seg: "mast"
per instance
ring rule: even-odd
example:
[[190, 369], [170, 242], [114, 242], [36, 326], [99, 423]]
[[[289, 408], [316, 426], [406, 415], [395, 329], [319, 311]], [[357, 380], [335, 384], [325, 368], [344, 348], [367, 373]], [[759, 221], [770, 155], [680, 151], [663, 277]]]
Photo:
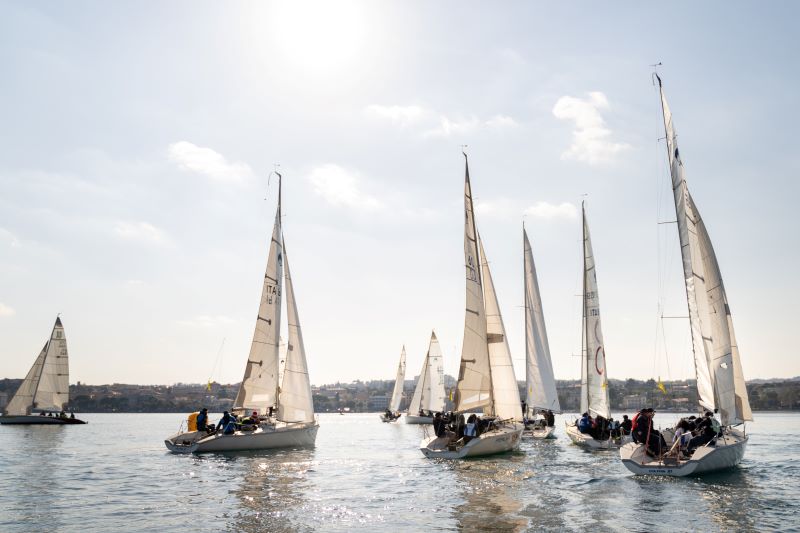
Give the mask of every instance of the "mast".
[[586, 264], [586, 225], [585, 204], [582, 200], [582, 271], [583, 269], [582, 278], [582, 346], [581, 350], [582, 364], [581, 397], [581, 413], [589, 412], [588, 368], [588, 354], [587, 319], [586, 280], [587, 273]]

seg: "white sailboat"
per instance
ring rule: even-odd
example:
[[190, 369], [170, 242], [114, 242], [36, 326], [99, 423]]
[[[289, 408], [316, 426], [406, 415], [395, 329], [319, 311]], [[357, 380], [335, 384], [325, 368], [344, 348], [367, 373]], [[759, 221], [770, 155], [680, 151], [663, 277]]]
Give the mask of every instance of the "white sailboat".
[[380, 419], [384, 422], [394, 422], [400, 418], [399, 408], [401, 403], [406, 369], [406, 354], [405, 347], [403, 346], [397, 372], [396, 379], [388, 410], [380, 415]]
[[[277, 210], [254, 335], [243, 378], [234, 405], [234, 410], [245, 413], [256, 412], [265, 419], [252, 431], [238, 430], [229, 436], [220, 432], [212, 434], [200, 431], [179, 432], [164, 441], [169, 450], [182, 453], [250, 450], [313, 445], [319, 426], [314, 417], [312, 395], [302, 334], [281, 226], [281, 198], [280, 173]], [[285, 272], [288, 339], [281, 379], [280, 350], [280, 334], [283, 269], [285, 264]]]
[[729, 468], [739, 463], [744, 455], [748, 439], [744, 427], [740, 430], [733, 427], [751, 421], [752, 417], [729, 307], [719, 267], [708, 232], [688, 189], [680, 156], [671, 112], [666, 100], [660, 77], [656, 76], [658, 80], [663, 114], [686, 291], [700, 408], [709, 411], [718, 411], [723, 428], [718, 437], [698, 449], [688, 458], [679, 457], [655, 458], [647, 455], [644, 445], [631, 443], [620, 449], [622, 463], [635, 474], [683, 476], [708, 472]]
[[[531, 420], [541, 411], [548, 411], [552, 414], [561, 412], [554, 375], [535, 265], [531, 246], [523, 226], [524, 275], [526, 358], [526, 408], [525, 419]], [[525, 432], [538, 439], [553, 438], [555, 427], [547, 423], [547, 418], [543, 417], [528, 425]]]
[[[582, 345], [581, 413], [588, 413], [594, 417], [610, 418], [610, 405], [606, 361], [601, 324], [598, 291], [595, 264], [585, 209], [582, 204], [583, 236], [583, 300]], [[580, 432], [576, 423], [566, 422], [566, 431], [572, 442], [588, 449], [608, 449], [620, 446], [622, 440], [609, 437], [601, 440], [596, 439], [589, 434]]]
[[406, 424], [431, 424], [434, 416], [426, 416], [431, 413], [444, 411], [445, 401], [444, 373], [442, 352], [435, 332], [432, 331], [428, 351], [424, 360], [422, 370], [418, 377], [414, 393], [410, 402], [405, 420]]
[[509, 349], [488, 262], [479, 238], [475, 222], [468, 167], [465, 161], [465, 231], [464, 235], [466, 278], [466, 297], [465, 324], [458, 384], [456, 390], [455, 412], [459, 414], [480, 409], [484, 410], [481, 424], [486, 430], [471, 438], [461, 438], [457, 435], [434, 436], [422, 440], [420, 448], [426, 457], [435, 458], [457, 459], [505, 452], [518, 448], [524, 426], [516, 421], [521, 419], [520, 400]]
[[50, 425], [85, 424], [86, 422], [70, 416], [61, 415], [69, 401], [69, 370], [67, 344], [63, 326], [59, 316], [57, 317], [49, 339], [46, 343], [20, 386], [6, 407], [0, 420], [0, 424], [46, 424]]

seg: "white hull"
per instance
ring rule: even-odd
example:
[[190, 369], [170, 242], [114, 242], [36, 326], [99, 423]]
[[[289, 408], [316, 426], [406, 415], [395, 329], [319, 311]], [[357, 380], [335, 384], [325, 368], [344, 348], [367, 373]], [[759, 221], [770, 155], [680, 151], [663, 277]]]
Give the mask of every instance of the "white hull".
[[450, 445], [450, 439], [446, 437], [435, 437], [423, 439], [420, 445], [420, 449], [425, 456], [429, 458], [456, 459], [483, 456], [507, 452], [519, 448], [524, 425], [516, 423], [509, 423], [474, 438], [459, 448]]
[[699, 447], [688, 460], [658, 460], [647, 455], [643, 444], [629, 443], [620, 448], [620, 457], [624, 465], [632, 472], [638, 475], [683, 476], [694, 475], [728, 469], [738, 464], [743, 458], [749, 438], [738, 430], [728, 429], [723, 436], [718, 438], [715, 444]]
[[611, 438], [603, 441], [599, 441], [586, 434], [580, 432], [575, 424], [565, 422], [567, 434], [574, 444], [589, 450], [603, 450], [616, 449], [632, 440], [630, 436], [624, 436], [620, 439], [616, 440]]
[[286, 424], [280, 423], [276, 425], [263, 424], [254, 431], [238, 431], [230, 435], [217, 434], [208, 436], [202, 432], [187, 432], [175, 434], [164, 441], [169, 450], [178, 453], [199, 453], [256, 450], [291, 447], [314, 446], [319, 425], [316, 421], [311, 423]]
[[406, 415], [405, 422], [407, 424], [432, 424], [433, 420], [433, 417], [428, 417], [413, 415]]
[[0, 416], [0, 424], [17, 425], [65, 425], [86, 424], [84, 420], [66, 418], [42, 416], [34, 415], [13, 415], [9, 416]]
[[531, 426], [531, 427], [525, 429], [523, 436], [526, 437], [530, 437], [536, 439], [553, 439], [557, 438], [554, 434], [555, 428], [554, 426], [536, 427]]

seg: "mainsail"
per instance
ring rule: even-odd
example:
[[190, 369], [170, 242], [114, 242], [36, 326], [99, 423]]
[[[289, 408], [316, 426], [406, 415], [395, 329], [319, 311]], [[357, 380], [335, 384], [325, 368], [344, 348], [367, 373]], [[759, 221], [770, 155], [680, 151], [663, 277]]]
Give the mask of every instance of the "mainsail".
[[68, 354], [64, 329], [59, 316], [57, 317], [49, 340], [45, 345], [17, 391], [8, 404], [5, 410], [7, 415], [29, 415], [33, 409], [58, 411], [62, 410], [69, 400], [69, 375]]
[[438, 412], [444, 409], [445, 400], [444, 377], [442, 359], [442, 354], [438, 340], [434, 332], [432, 332], [428, 350], [407, 412], [412, 415], [417, 415], [420, 410]]
[[313, 399], [302, 334], [288, 261], [284, 245], [283, 249], [285, 265], [288, 340], [285, 364], [278, 402], [277, 419], [286, 422], [314, 422], [314, 416]]
[[525, 316], [526, 360], [526, 380], [527, 384], [526, 405], [530, 411], [537, 409], [546, 409], [556, 412], [561, 412], [552, 365], [537, 276], [530, 243], [526, 232], [523, 227], [524, 269]]
[[485, 252], [482, 241], [479, 236], [479, 244], [484, 295], [487, 339], [491, 373], [492, 397], [493, 401], [489, 409], [484, 409], [484, 413], [497, 416], [503, 419], [510, 419], [521, 420], [522, 416], [520, 397], [507, 338], [488, 261]]
[[259, 308], [252, 342], [243, 379], [234, 404], [235, 408], [254, 409], [264, 414], [276, 403], [279, 383], [279, 356], [283, 258], [281, 220], [280, 174], [279, 179], [279, 187], [278, 202]]
[[406, 366], [406, 354], [405, 347], [403, 346], [397, 372], [396, 379], [389, 406], [389, 409], [394, 413], [398, 412], [402, 398], [403, 388], [405, 378]]
[[683, 165], [677, 145], [677, 138], [670, 109], [667, 103], [660, 77], [657, 76], [660, 92], [681, 251], [690, 323], [700, 406], [710, 410], [718, 408], [723, 426], [753, 420], [735, 338], [730, 311], [718, 263], [706, 228], [687, 187]]
[[583, 249], [584, 253], [583, 298], [584, 302], [583, 311], [583, 329], [584, 349], [583, 358], [581, 411], [606, 418], [610, 418], [610, 406], [606, 362], [601, 325], [595, 264], [586, 216], [585, 208], [582, 204], [583, 222]]
[[492, 403], [491, 392], [491, 372], [487, 342], [487, 329], [475, 222], [468, 165], [465, 154], [464, 229], [464, 246], [466, 277], [466, 292], [465, 323], [460, 366], [455, 402], [455, 410], [460, 412], [488, 406]]

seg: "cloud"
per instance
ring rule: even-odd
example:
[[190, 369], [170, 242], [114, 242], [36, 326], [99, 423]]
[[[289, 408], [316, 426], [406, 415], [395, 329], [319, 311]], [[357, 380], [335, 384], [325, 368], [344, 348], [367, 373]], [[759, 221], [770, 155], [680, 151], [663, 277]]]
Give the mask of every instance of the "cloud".
[[490, 200], [483, 200], [475, 198], [474, 202], [476, 214], [482, 217], [505, 218], [512, 218], [519, 215], [519, 209], [511, 199], [502, 197]]
[[209, 148], [201, 147], [186, 141], [181, 141], [168, 145], [168, 155], [170, 160], [177, 164], [182, 170], [194, 172], [205, 175], [216, 181], [231, 183], [242, 183], [253, 178], [254, 174], [249, 165], [239, 162], [230, 162], [221, 154]]
[[540, 218], [551, 219], [561, 218], [574, 219], [577, 217], [577, 209], [573, 204], [566, 202], [556, 205], [550, 204], [546, 202], [539, 202], [525, 209], [524, 214]]
[[0, 242], [7, 242], [10, 247], [16, 248], [21, 246], [19, 239], [10, 231], [0, 227]]
[[513, 127], [518, 125], [516, 121], [511, 117], [504, 115], [495, 115], [484, 123], [489, 127], [496, 128]]
[[167, 240], [163, 231], [156, 227], [146, 222], [134, 222], [118, 221], [114, 227], [114, 233], [118, 236], [124, 239], [152, 244], [165, 244]]
[[552, 111], [555, 117], [562, 120], [570, 120], [574, 122], [573, 139], [572, 145], [561, 155], [561, 159], [576, 159], [591, 165], [611, 163], [619, 153], [629, 148], [629, 144], [616, 142], [610, 139], [612, 132], [606, 126], [600, 110], [610, 109], [609, 103], [605, 95], [601, 92], [590, 92], [587, 99], [582, 99], [569, 96], [562, 96], [556, 103]]
[[0, 302], [0, 317], [8, 317], [12, 316], [16, 314], [16, 311], [12, 308]]
[[415, 105], [405, 106], [394, 105], [388, 106], [373, 104], [366, 107], [365, 112], [369, 115], [381, 119], [387, 119], [396, 124], [403, 126], [407, 126], [419, 122], [424, 119], [430, 113], [423, 108]]
[[228, 325], [236, 323], [235, 319], [225, 316], [219, 315], [217, 316], [201, 315], [190, 319], [186, 319], [177, 321], [178, 324], [185, 326], [199, 328], [208, 328]]
[[312, 169], [308, 178], [314, 187], [314, 191], [321, 196], [329, 203], [335, 206], [343, 206], [368, 211], [380, 210], [385, 206], [381, 201], [360, 191], [358, 187], [358, 177], [339, 166], [334, 164], [326, 164]]

